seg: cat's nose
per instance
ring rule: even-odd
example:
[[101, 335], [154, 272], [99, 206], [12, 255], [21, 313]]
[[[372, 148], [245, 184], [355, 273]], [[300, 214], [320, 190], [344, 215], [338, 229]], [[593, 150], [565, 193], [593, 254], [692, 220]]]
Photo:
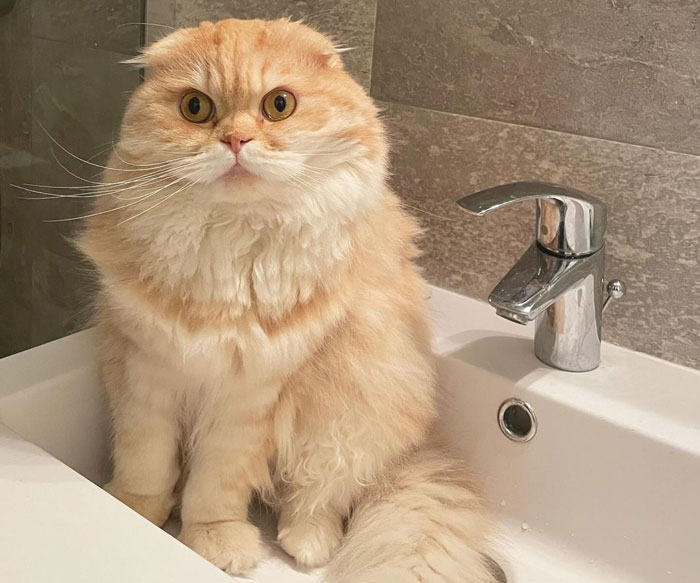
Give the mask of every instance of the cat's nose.
[[250, 138], [246, 138], [239, 135], [233, 134], [229, 134], [223, 138], [222, 141], [230, 146], [231, 150], [237, 155], [239, 154], [245, 144], [253, 140]]

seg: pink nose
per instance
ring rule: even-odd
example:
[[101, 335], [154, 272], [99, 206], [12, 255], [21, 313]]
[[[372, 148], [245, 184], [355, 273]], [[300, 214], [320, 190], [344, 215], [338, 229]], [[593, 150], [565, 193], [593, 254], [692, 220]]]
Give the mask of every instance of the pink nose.
[[244, 145], [252, 140], [252, 138], [244, 138], [240, 136], [233, 134], [228, 134], [222, 141], [228, 144], [233, 152], [237, 155], [240, 153]]

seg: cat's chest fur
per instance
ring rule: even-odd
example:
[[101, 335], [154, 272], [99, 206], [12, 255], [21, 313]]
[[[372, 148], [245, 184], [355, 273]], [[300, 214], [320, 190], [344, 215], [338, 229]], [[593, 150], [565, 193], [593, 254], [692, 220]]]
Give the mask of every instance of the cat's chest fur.
[[[318, 323], [310, 336], [306, 326], [292, 325], [271, 334], [266, 322], [283, 319], [297, 308], [311, 301], [326, 279], [332, 277], [333, 267], [347, 256], [351, 248], [351, 238], [347, 231], [331, 224], [316, 226], [310, 221], [270, 225], [244, 217], [218, 223], [205, 216], [194, 215], [186, 224], [161, 221], [161, 227], [138, 259], [139, 282], [150, 281], [149, 287], [144, 284], [107, 286], [107, 293], [131, 322], [129, 326], [139, 343], [171, 362], [173, 367], [183, 367], [183, 373], [196, 377], [235, 375], [251, 378], [284, 374], [302, 362], [324, 331]], [[326, 308], [329, 323], [339, 317], [340, 307], [331, 305]]]

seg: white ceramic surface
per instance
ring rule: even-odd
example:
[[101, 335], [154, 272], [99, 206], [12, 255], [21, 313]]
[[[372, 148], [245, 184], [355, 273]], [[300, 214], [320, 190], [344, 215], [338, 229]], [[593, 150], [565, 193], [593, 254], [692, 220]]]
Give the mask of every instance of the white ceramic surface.
[[[473, 469], [487, 503], [502, 525], [498, 557], [512, 583], [697, 583], [700, 579], [700, 430], [700, 372], [605, 344], [601, 368], [584, 374], [558, 372], [538, 363], [532, 352], [531, 330], [499, 319], [487, 305], [435, 288], [432, 297], [441, 386], [444, 390], [443, 423], [455, 447]], [[0, 580], [14, 583], [57, 582], [223, 581], [225, 576], [163, 532], [148, 523], [79, 475], [101, 484], [107, 475], [107, 420], [92, 353], [92, 334], [88, 331], [0, 360], [0, 420], [8, 429], [0, 430]], [[532, 404], [540, 424], [536, 437], [528, 444], [511, 443], [499, 430], [496, 417], [500, 402], [514, 395]], [[317, 573], [298, 573], [283, 552], [270, 544], [269, 555], [252, 579], [264, 583], [300, 583], [320, 580]], [[274, 528], [264, 526], [272, 539]]]

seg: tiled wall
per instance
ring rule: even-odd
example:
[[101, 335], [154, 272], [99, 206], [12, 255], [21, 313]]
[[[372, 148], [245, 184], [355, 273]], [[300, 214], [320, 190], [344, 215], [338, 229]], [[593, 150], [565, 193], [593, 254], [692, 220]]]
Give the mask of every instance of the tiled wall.
[[436, 2], [378, 0], [371, 86], [371, 95], [386, 104], [394, 141], [394, 184], [408, 204], [433, 214], [418, 213], [428, 230], [423, 243], [426, 274], [434, 283], [483, 299], [533, 238], [533, 205], [518, 205], [483, 218], [468, 216], [455, 207], [454, 199], [482, 188], [516, 180], [540, 180], [565, 184], [593, 194], [609, 204], [607, 243], [608, 276], [625, 280], [629, 293], [604, 315], [604, 337], [615, 343], [700, 369], [700, 80], [700, 4], [677, 0], [582, 0], [573, 3], [554, 0], [440, 0]]
[[467, 216], [453, 203], [457, 198], [482, 188], [516, 180], [540, 180], [570, 185], [599, 197], [610, 206], [607, 242], [608, 276], [625, 279], [629, 293], [605, 313], [604, 336], [615, 343], [700, 369], [700, 41], [700, 8], [697, 2], [678, 0], [582, 0], [574, 3], [555, 0], [387, 0], [299, 1], [149, 0], [150, 22], [164, 14], [169, 26], [193, 25], [204, 19], [300, 16], [355, 50], [344, 57], [348, 68], [385, 109], [393, 145], [393, 185], [426, 228], [422, 262], [429, 280], [441, 286], [483, 299], [533, 239], [534, 207], [525, 203], [482, 218]]
[[[344, 56], [347, 67], [385, 109], [392, 140], [394, 186], [425, 226], [423, 265], [431, 282], [483, 299], [533, 238], [534, 211], [528, 204], [477, 219], [460, 212], [453, 201], [469, 192], [508, 181], [536, 179], [566, 184], [594, 194], [609, 204], [608, 275], [626, 280], [629, 294], [605, 314], [605, 337], [613, 342], [700, 369], [700, 131], [700, 9], [696, 3], [679, 0], [582, 0], [576, 3], [551, 0], [438, 0], [434, 3], [415, 0], [147, 0], [148, 38], [155, 38], [172, 27], [191, 25], [205, 19], [291, 16], [304, 19], [355, 50]], [[135, 84], [134, 76], [115, 64], [119, 53], [131, 53], [139, 40], [113, 23], [105, 25], [103, 11], [100, 23], [82, 30], [70, 30], [73, 20], [62, 23], [33, 14], [29, 35], [20, 35], [19, 15], [7, 30], [36, 53], [34, 67], [14, 67], [13, 79], [24, 97], [14, 91], [10, 106], [26, 113], [32, 88], [49, 85], [31, 100], [40, 115], [82, 155], [93, 154], [98, 144], [108, 139], [123, 101], [118, 92], [100, 93], [108, 76], [125, 88]], [[35, 219], [68, 211], [50, 204], [24, 212], [3, 194], [3, 247], [0, 273], [17, 281], [0, 285], [0, 326], [26, 318], [23, 312], [45, 306], [50, 332], [39, 321], [22, 341], [31, 343], [57, 334], [73, 320], [71, 289], [79, 271], [59, 229], [45, 231]], [[21, 165], [28, 155], [36, 157], [32, 168], [48, 167], [46, 149], [23, 115], [12, 120], [0, 115], [0, 135], [10, 134], [10, 157]], [[113, 18], [136, 23], [140, 17], [129, 13], [129, 1], [96, 3], [115, 10]], [[82, 107], [79, 86], [88, 84], [90, 103], [102, 103], [104, 114]], [[59, 83], [67, 107], [54, 107], [50, 83]], [[6, 75], [5, 47], [0, 45], [0, 76]], [[91, 3], [80, 20], [89, 22], [95, 5]], [[71, 3], [34, 0], [36, 7]], [[73, 89], [55, 76], [73, 78]], [[6, 42], [5, 30], [0, 28], [0, 43]], [[0, 165], [7, 155], [0, 149]]]
[[[194, 26], [204, 20], [217, 20], [227, 18], [251, 19], [255, 18], [268, 19], [288, 17], [300, 19], [324, 32], [332, 34], [342, 45], [355, 48], [344, 56], [345, 65], [365, 87], [369, 88], [371, 72], [372, 54], [372, 44], [377, 3], [373, 0], [160, 0], [147, 0], [147, 22], [175, 27]], [[158, 31], [158, 27], [149, 27], [149, 39], [156, 38], [168, 30]]]
[[77, 222], [49, 223], [45, 221], [80, 215], [86, 212], [86, 201], [70, 200], [28, 201], [11, 184], [75, 185], [77, 180], [57, 164], [52, 152], [73, 172], [89, 179], [100, 169], [79, 163], [50, 141], [42, 127], [62, 145], [76, 155], [99, 163], [104, 159], [118, 125], [127, 94], [138, 82], [138, 73], [119, 64], [120, 60], [132, 55], [140, 45], [142, 29], [137, 23], [143, 19], [142, 0], [106, 0], [84, 3], [67, 0], [19, 0], [10, 15], [0, 16], [0, 86], [8, 89], [0, 103], [0, 357], [54, 339], [78, 328], [86, 321], [91, 295], [89, 272], [69, 243]]

